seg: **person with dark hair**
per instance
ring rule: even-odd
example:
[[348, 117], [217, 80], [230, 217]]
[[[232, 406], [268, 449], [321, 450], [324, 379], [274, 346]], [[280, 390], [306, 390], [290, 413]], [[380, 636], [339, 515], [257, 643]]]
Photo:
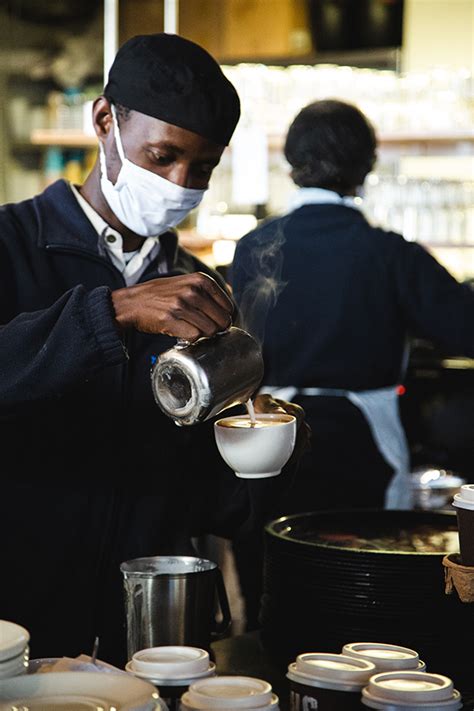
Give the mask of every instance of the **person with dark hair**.
[[[177, 35], [161, 33], [133, 37], [119, 48], [103, 92], [93, 103], [93, 123], [99, 143], [99, 157], [82, 186], [59, 180], [35, 198], [0, 208], [0, 391], [2, 478], [0, 505], [0, 566], [4, 574], [0, 592], [0, 617], [25, 626], [30, 632], [32, 657], [74, 656], [89, 651], [98, 635], [100, 658], [122, 666], [127, 662], [120, 562], [136, 557], [193, 553], [192, 538], [211, 533], [228, 536], [257, 524], [270, 498], [271, 486], [262, 498], [257, 488], [236, 478], [219, 457], [209, 422], [195, 428], [180, 428], [155, 405], [149, 372], [156, 357], [180, 338], [192, 341], [228, 328], [236, 314], [228, 286], [216, 272], [179, 246], [175, 226], [198, 205], [240, 118], [239, 97], [215, 60], [203, 48]], [[256, 410], [291, 405], [258, 398]]]
[[[402, 236], [370, 224], [360, 210], [356, 198], [376, 160], [376, 134], [370, 122], [356, 106], [337, 100], [320, 100], [303, 107], [288, 128], [284, 149], [296, 189], [288, 213], [267, 219], [237, 243], [230, 278], [244, 327], [262, 340], [265, 368], [262, 391], [293, 400], [303, 407], [312, 432], [312, 448], [300, 461], [298, 476], [279, 514], [339, 508], [408, 508], [412, 506], [409, 482], [409, 450], [399, 414], [397, 386], [403, 376], [409, 335], [423, 337], [466, 356], [474, 356], [474, 291], [455, 280], [421, 245], [406, 241]], [[247, 540], [234, 547], [244, 590], [258, 571], [258, 542]], [[251, 583], [246, 604], [253, 612], [253, 625], [257, 625], [258, 601]]]

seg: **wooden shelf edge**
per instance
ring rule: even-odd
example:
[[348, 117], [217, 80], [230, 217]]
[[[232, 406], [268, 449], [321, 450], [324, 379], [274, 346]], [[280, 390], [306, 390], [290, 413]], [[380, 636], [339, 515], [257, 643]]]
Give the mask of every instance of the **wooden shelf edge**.
[[[443, 144], [453, 144], [465, 142], [474, 142], [474, 131], [465, 130], [465, 131], [446, 133], [379, 133], [378, 140], [379, 145], [416, 144], [424, 145]], [[284, 137], [276, 134], [272, 134], [268, 136], [268, 146], [270, 150], [282, 150], [284, 143]]]
[[32, 144], [40, 146], [57, 146], [84, 148], [97, 147], [97, 138], [76, 129], [36, 129], [32, 131], [30, 138]]

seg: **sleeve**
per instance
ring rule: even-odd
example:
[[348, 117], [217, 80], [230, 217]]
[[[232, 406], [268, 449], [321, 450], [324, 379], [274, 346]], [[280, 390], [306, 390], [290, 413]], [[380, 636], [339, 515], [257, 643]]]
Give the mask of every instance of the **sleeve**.
[[441, 264], [420, 245], [403, 241], [400, 258], [397, 263], [397, 277], [399, 298], [410, 328], [416, 334], [432, 341], [449, 352], [474, 357], [474, 290], [466, 284], [459, 283]]
[[38, 311], [22, 313], [0, 326], [0, 408], [7, 412], [40, 400], [56, 397], [103, 368], [126, 362], [127, 356], [115, 323], [110, 291], [107, 287], [100, 287], [88, 292], [83, 286], [78, 286], [64, 294], [48, 308]]

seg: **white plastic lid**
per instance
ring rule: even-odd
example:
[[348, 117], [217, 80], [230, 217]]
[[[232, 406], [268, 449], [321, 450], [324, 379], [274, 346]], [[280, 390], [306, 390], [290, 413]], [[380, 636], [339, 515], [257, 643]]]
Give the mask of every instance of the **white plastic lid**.
[[455, 494], [452, 505], [456, 507], [465, 509], [474, 510], [474, 484], [466, 484], [461, 486], [459, 492]]
[[168, 679], [177, 678], [189, 678], [207, 671], [210, 664], [208, 651], [199, 648], [183, 646], [162, 646], [140, 650], [134, 654], [128, 666], [130, 670], [160, 678]]
[[367, 687], [364, 691], [364, 697], [375, 700], [393, 704], [399, 704], [412, 705], [416, 704], [429, 706], [440, 703], [454, 701], [456, 696], [452, 680], [443, 675], [414, 671], [393, 671], [380, 673], [371, 677]]
[[401, 646], [383, 643], [371, 642], [356, 642], [346, 644], [342, 649], [342, 654], [359, 658], [364, 658], [374, 663], [378, 671], [384, 671], [408, 669], [422, 671], [426, 668], [424, 663], [420, 662], [418, 653], [414, 650]]
[[218, 676], [194, 682], [182, 696], [182, 702], [186, 707], [194, 709], [258, 709], [277, 708], [277, 701], [275, 696], [272, 692], [272, 686], [267, 682], [257, 678], [242, 676]]
[[371, 676], [376, 673], [376, 666], [372, 661], [342, 654], [324, 653], [303, 653], [297, 657], [295, 662], [289, 665], [288, 669], [287, 678], [296, 682], [308, 685], [350, 691], [360, 690], [368, 681]]
[[29, 632], [23, 627], [10, 621], [4, 620], [0, 620], [0, 661], [8, 660], [23, 653], [29, 642], [30, 638]]

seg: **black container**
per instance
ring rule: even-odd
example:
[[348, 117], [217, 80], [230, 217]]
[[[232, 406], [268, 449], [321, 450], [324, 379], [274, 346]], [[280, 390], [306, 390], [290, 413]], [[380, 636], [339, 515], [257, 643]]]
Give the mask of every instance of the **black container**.
[[[320, 650], [337, 653], [349, 641], [378, 641], [416, 649], [431, 671], [449, 675], [460, 689], [474, 680], [474, 662], [469, 660], [464, 669], [460, 663], [460, 650], [471, 647], [474, 627], [474, 605], [463, 604], [456, 595], [445, 595], [443, 560], [446, 550], [431, 552], [410, 552], [386, 549], [372, 550], [345, 547], [349, 537], [356, 535], [369, 541], [393, 536], [404, 530], [410, 538], [423, 526], [443, 535], [446, 531], [452, 545], [458, 537], [455, 512], [368, 510], [314, 512], [290, 515], [269, 523], [265, 529], [264, 575], [260, 619], [262, 644], [282, 671], [301, 651]], [[315, 540], [324, 532], [335, 534], [329, 546]]]

